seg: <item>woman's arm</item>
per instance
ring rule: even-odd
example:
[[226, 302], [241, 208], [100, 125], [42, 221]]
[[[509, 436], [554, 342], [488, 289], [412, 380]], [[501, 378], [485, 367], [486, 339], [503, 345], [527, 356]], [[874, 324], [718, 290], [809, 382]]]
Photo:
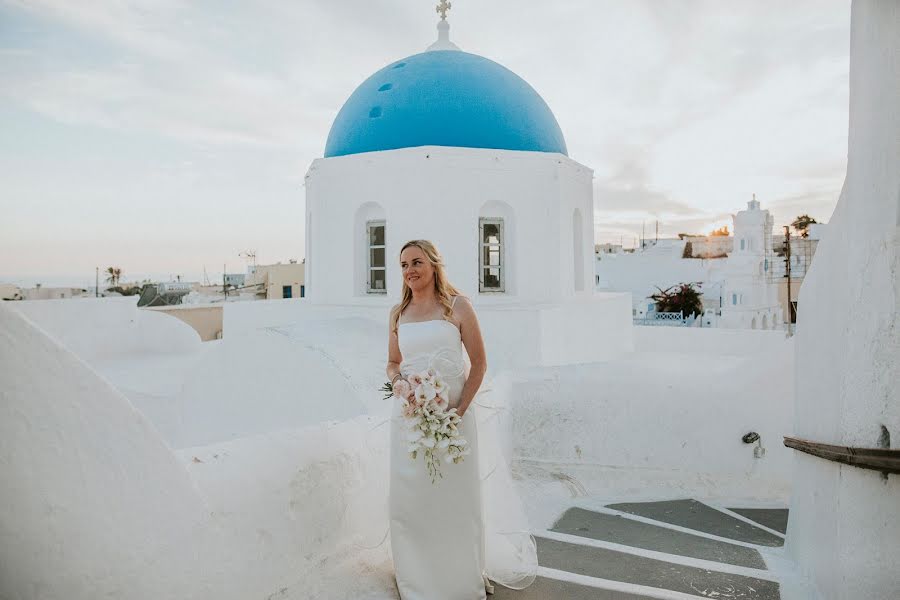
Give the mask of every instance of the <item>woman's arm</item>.
[[457, 411], [460, 416], [465, 413], [479, 389], [487, 369], [486, 356], [484, 345], [476, 313], [468, 298], [460, 296], [454, 306], [454, 314], [460, 322], [461, 337], [471, 363], [470, 371], [462, 390]]
[[400, 364], [402, 361], [402, 356], [399, 347], [399, 343], [397, 333], [391, 327], [394, 310], [398, 307], [394, 306], [390, 312], [389, 319], [389, 333], [388, 356], [388, 361], [386, 367], [386, 373], [392, 384], [394, 383], [395, 379], [400, 373]]

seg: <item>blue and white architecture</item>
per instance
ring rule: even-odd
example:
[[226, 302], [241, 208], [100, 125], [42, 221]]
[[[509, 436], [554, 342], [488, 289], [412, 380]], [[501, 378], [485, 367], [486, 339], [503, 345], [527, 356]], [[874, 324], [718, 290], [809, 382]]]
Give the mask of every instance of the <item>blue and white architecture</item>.
[[[630, 302], [625, 295], [595, 293], [593, 266], [594, 254], [592, 170], [569, 157], [564, 136], [549, 106], [535, 89], [516, 74], [488, 58], [460, 50], [449, 39], [449, 25], [443, 18], [438, 25], [439, 40], [424, 52], [396, 60], [366, 79], [349, 97], [333, 123], [322, 158], [313, 162], [306, 176], [306, 277], [308, 296], [313, 304], [374, 306], [382, 310], [397, 301], [402, 284], [398, 260], [401, 246], [410, 239], [432, 239], [444, 255], [450, 279], [485, 310], [504, 308], [504, 316], [490, 321], [505, 322], [511, 332], [526, 333], [533, 343], [516, 362], [550, 364], [599, 359], [605, 353], [631, 349]], [[610, 344], [595, 344], [601, 334]], [[508, 337], [502, 330], [494, 338]]]

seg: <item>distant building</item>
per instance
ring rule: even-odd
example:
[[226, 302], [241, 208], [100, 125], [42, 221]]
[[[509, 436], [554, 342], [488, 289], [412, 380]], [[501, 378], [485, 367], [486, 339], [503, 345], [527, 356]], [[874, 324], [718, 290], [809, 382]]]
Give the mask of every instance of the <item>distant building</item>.
[[[746, 209], [733, 216], [733, 236], [697, 236], [685, 235], [678, 239], [645, 240], [643, 247], [633, 252], [609, 253], [595, 252], [595, 286], [599, 291], [632, 292], [632, 312], [635, 319], [643, 320], [654, 318], [655, 302], [649, 298], [655, 291], [683, 283], [699, 283], [703, 301], [704, 315], [700, 326], [755, 329], [780, 329], [790, 314], [788, 301], [784, 238], [773, 232], [773, 219], [754, 197]], [[794, 236], [790, 237], [791, 301], [796, 313], [797, 299], [803, 279], [810, 266], [818, 243], [825, 231], [825, 224], [814, 224], [809, 228], [807, 237]]]
[[6, 284], [0, 283], [0, 300], [23, 300], [24, 296], [21, 289], [17, 286], [13, 284]]
[[247, 276], [243, 287], [257, 286], [255, 293], [257, 297], [268, 299], [297, 298], [302, 298], [306, 296], [305, 281], [305, 262], [298, 263], [294, 260], [286, 264], [280, 263], [268, 265], [256, 265]]
[[784, 322], [782, 309], [779, 303], [777, 286], [772, 283], [770, 272], [775, 263], [772, 233], [774, 220], [768, 210], [762, 209], [754, 196], [747, 208], [734, 215], [734, 248], [726, 260], [724, 268], [723, 301], [720, 326], [728, 328], [763, 329], [779, 329]]
[[595, 255], [608, 254], [621, 254], [623, 251], [623, 246], [620, 244], [613, 244], [605, 243], [603, 244], [595, 244]]
[[83, 288], [67, 287], [46, 287], [38, 284], [33, 288], [26, 288], [21, 290], [24, 300], [37, 300], [60, 299], [82, 297], [87, 295], [87, 289]]
[[225, 274], [225, 283], [227, 286], [238, 287], [242, 287], [245, 285], [246, 275], [244, 274]]
[[723, 258], [733, 251], [734, 242], [734, 238], [730, 236], [714, 235], [709, 235], [705, 236], [685, 236], [684, 239], [686, 243], [686, 254], [685, 258]]

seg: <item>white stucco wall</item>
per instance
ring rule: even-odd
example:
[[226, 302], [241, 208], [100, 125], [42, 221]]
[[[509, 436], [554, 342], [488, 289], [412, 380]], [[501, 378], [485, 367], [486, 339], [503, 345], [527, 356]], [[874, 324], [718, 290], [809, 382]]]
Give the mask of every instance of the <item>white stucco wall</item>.
[[371, 295], [365, 293], [366, 270], [365, 219], [370, 218], [386, 219], [387, 293], [400, 294], [399, 250], [409, 239], [430, 239], [444, 255], [449, 279], [468, 294], [478, 295], [479, 237], [478, 216], [512, 216], [505, 225], [507, 238], [506, 262], [511, 289], [504, 294], [484, 293], [484, 301], [541, 303], [554, 302], [574, 296], [573, 212], [577, 207], [582, 212], [581, 271], [586, 282], [592, 281], [593, 231], [592, 170], [560, 154], [427, 146], [315, 160], [306, 175], [307, 229], [308, 297], [314, 303], [345, 304]]
[[[608, 497], [625, 494], [634, 497], [731, 497], [766, 502], [786, 502], [789, 496], [792, 454], [780, 441], [791, 430], [793, 414], [793, 342], [779, 335], [757, 332], [651, 327], [639, 334], [641, 350], [605, 362], [504, 372], [494, 392], [509, 397], [508, 417], [514, 456], [531, 476], [539, 479], [568, 478], [584, 488], [579, 495]], [[741, 437], [752, 430], [758, 432], [767, 451], [764, 458], [754, 458], [752, 446], [742, 442]], [[759, 349], [746, 353], [726, 352], [730, 341], [722, 337], [765, 338], [745, 341]]]
[[[848, 166], [843, 191], [799, 296], [803, 310], [798, 314], [795, 436], [811, 440], [847, 446], [878, 447], [883, 427], [889, 432], [891, 448], [900, 447], [900, 317], [896, 306], [900, 295], [900, 40], [900, 4], [892, 0], [855, 0], [852, 7], [850, 63], [850, 116]], [[796, 453], [787, 550], [818, 587], [824, 599], [895, 599], [900, 588], [900, 519], [896, 518], [900, 499], [900, 479]]]
[[12, 599], [52, 599], [91, 600], [103, 597], [151, 598], [200, 596], [230, 598], [215, 560], [195, 553], [196, 546], [215, 547], [214, 533], [209, 527], [207, 509], [183, 466], [179, 464], [152, 424], [117, 391], [94, 373], [86, 364], [16, 312], [0, 304], [0, 479], [4, 482], [0, 510], [0, 597]]
[[627, 292], [631, 294], [633, 307], [637, 310], [636, 316], [640, 316], [653, 301], [648, 297], [657, 292], [657, 287], [663, 289], [683, 283], [699, 282], [703, 284], [700, 288], [706, 300], [717, 305], [723, 276], [724, 259], [682, 259], [682, 250], [674, 249], [664, 252], [660, 250], [655, 252], [648, 251], [613, 255], [602, 255], [599, 260], [595, 260], [595, 273], [600, 277], [596, 289], [620, 292]]
[[200, 336], [190, 325], [161, 313], [139, 309], [137, 305], [137, 296], [112, 298], [87, 298], [25, 301], [10, 303], [8, 306], [22, 313], [74, 353], [88, 362], [131, 354], [154, 352], [165, 353], [188, 352], [196, 350], [201, 344]]

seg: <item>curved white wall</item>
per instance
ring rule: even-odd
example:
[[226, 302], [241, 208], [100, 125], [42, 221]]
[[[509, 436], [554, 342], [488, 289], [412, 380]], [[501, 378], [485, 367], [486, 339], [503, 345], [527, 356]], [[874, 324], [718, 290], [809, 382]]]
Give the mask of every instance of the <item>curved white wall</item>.
[[[843, 191], [800, 292], [798, 321], [795, 436], [836, 445], [875, 447], [883, 441], [882, 426], [889, 432], [891, 448], [900, 448], [900, 312], [900, 110], [900, 4], [893, 0], [855, 0], [851, 11], [849, 167]], [[894, 600], [900, 587], [900, 477], [856, 468], [797, 453], [794, 472], [795, 481], [786, 549], [815, 582], [824, 598]]]
[[200, 336], [190, 325], [164, 314], [137, 308], [137, 297], [87, 298], [25, 301], [10, 303], [10, 307], [20, 312], [78, 356], [91, 364], [94, 360], [147, 352], [170, 353], [195, 351], [201, 344]]
[[190, 596], [198, 592], [215, 597], [229, 598], [213, 562], [202, 567], [193, 547], [202, 540], [212, 547], [206, 509], [189, 476], [151, 425], [127, 400], [81, 361], [16, 312], [0, 304], [0, 379], [3, 385], [0, 406], [0, 478], [3, 482], [3, 499], [0, 503], [0, 598], [88, 600], [104, 597], [143, 599]]

